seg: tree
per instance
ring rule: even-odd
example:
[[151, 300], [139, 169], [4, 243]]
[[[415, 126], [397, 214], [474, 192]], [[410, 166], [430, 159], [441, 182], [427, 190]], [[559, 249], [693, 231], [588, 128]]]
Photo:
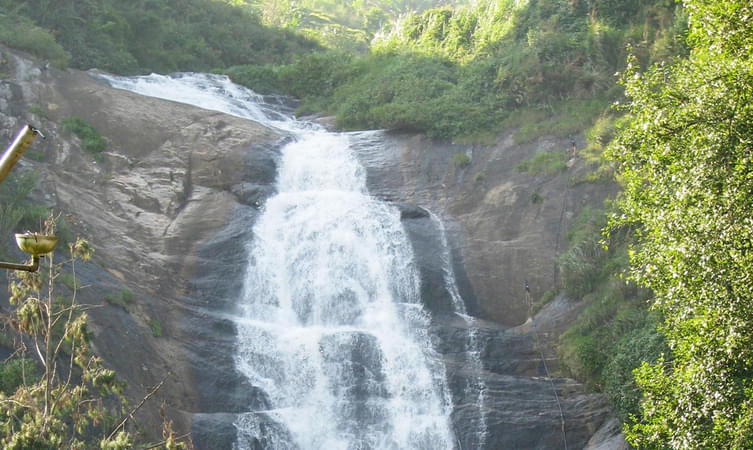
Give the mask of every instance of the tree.
[[637, 226], [638, 244], [631, 251], [632, 278], [655, 292], [653, 307], [666, 318], [662, 327], [672, 352], [652, 364], [644, 363], [635, 373], [637, 383], [643, 391], [642, 413], [625, 431], [630, 443], [640, 448], [753, 448], [753, 231], [753, 32], [753, 5], [747, 0], [687, 0], [685, 4], [690, 16], [690, 57], [671, 66], [658, 64], [641, 74], [633, 61], [622, 76], [628, 99], [626, 107], [630, 115], [607, 152], [617, 162], [624, 185], [619, 214], [612, 217], [607, 233], [626, 226]]
[[[47, 273], [12, 272], [10, 304], [15, 307], [10, 314], [2, 316], [5, 323], [18, 333], [18, 350], [20, 363], [11, 365], [18, 375], [4, 381], [15, 381], [12, 386], [5, 382], [0, 397], [0, 442], [5, 449], [27, 449], [90, 448], [95, 445], [108, 450], [131, 448], [134, 440], [124, 427], [137, 410], [161, 385], [156, 386], [136, 408], [126, 412], [127, 403], [121, 393], [124, 386], [117, 380], [115, 372], [105, 367], [101, 358], [95, 355], [90, 346], [91, 335], [87, 327], [87, 307], [77, 302], [76, 261], [87, 261], [94, 251], [85, 240], [79, 239], [69, 245], [70, 259], [58, 264], [53, 262], [53, 254], [48, 255]], [[159, 444], [171, 449], [185, 448], [184, 444], [177, 442], [169, 422], [165, 421], [163, 428], [165, 440]], [[66, 284], [72, 284], [70, 297], [61, 296], [56, 291], [56, 280], [66, 274]], [[55, 222], [51, 216], [45, 223], [45, 234], [54, 234]], [[70, 266], [70, 276], [62, 271], [65, 266]]]
[[[4, 436], [0, 441], [7, 449], [42, 448], [85, 448], [86, 434], [94, 427], [101, 426], [107, 414], [103, 400], [113, 393], [118, 401], [122, 386], [116, 381], [114, 372], [104, 367], [100, 358], [93, 354], [88, 344], [91, 336], [87, 329], [87, 316], [83, 307], [76, 302], [75, 260], [88, 260], [92, 252], [87, 242], [79, 239], [69, 247], [71, 259], [62, 264], [53, 264], [53, 253], [48, 256], [47, 279], [39, 272], [12, 272], [10, 304], [17, 307], [6, 320], [22, 336], [20, 350], [22, 361], [31, 353], [41, 372], [38, 380], [22, 377], [21, 383], [11, 395], [0, 394], [0, 427]], [[70, 262], [74, 278], [73, 296], [68, 300], [55, 295], [55, 280], [61, 275], [62, 265]], [[103, 440], [101, 445], [109, 448], [126, 448], [132, 441], [127, 433], [120, 432], [115, 439]], [[51, 234], [55, 221], [47, 220], [47, 234]], [[46, 296], [41, 295], [44, 281], [47, 281]]]

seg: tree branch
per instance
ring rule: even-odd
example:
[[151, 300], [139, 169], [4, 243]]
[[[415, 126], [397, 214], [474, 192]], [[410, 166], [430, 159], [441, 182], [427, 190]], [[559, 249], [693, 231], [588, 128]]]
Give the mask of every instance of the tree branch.
[[144, 405], [144, 403], [160, 389], [168, 377], [169, 377], [170, 373], [168, 372], [165, 376], [140, 402], [134, 409], [129, 412], [126, 416], [113, 430], [105, 440], [110, 441], [118, 431], [124, 427], [128, 420], [133, 419], [134, 414]]

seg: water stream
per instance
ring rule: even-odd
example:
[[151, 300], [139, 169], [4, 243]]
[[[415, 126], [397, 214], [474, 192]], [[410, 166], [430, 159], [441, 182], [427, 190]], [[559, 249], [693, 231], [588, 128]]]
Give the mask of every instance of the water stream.
[[451, 298], [454, 312], [463, 319], [466, 325], [467, 332], [465, 357], [472, 370], [478, 376], [466, 378], [465, 394], [476, 393], [476, 404], [479, 410], [479, 415], [475, 421], [477, 448], [485, 448], [488, 432], [487, 418], [485, 414], [486, 396], [486, 386], [481, 375], [484, 368], [481, 356], [481, 345], [478, 338], [478, 328], [475, 323], [476, 319], [468, 313], [465, 303], [458, 288], [452, 261], [451, 252], [444, 223], [436, 214], [430, 212], [430, 217], [439, 233], [440, 243], [440, 254], [444, 285]]
[[[457, 445], [451, 421], [452, 403], [441, 357], [433, 349], [428, 331], [429, 318], [420, 301], [420, 284], [412, 249], [396, 208], [367, 194], [365, 172], [351, 150], [352, 135], [328, 132], [283, 114], [277, 106], [220, 76], [196, 74], [128, 78], [106, 77], [113, 86], [240, 116], [292, 133], [295, 140], [283, 148], [275, 196], [269, 198], [258, 221], [253, 226], [253, 239], [248, 244], [249, 262], [242, 294], [238, 301], [236, 368], [265, 393], [266, 407], [239, 415], [236, 424], [239, 449], [451, 449]], [[447, 278], [453, 299], [462, 307], [462, 299]]]

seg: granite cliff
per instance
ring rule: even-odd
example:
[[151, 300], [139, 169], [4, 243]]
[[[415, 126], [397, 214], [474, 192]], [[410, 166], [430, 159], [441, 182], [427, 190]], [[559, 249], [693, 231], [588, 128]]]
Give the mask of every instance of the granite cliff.
[[[197, 448], [226, 448], [234, 439], [233, 416], [261, 399], [257, 392], [236, 375], [233, 363], [234, 327], [227, 315], [238, 293], [245, 264], [245, 243], [263, 200], [274, 192], [277, 157], [288, 136], [253, 122], [168, 101], [148, 98], [113, 89], [85, 72], [49, 70], [28, 57], [2, 49], [0, 93], [0, 134], [8, 143], [21, 126], [30, 121], [48, 135], [33, 146], [44, 155], [41, 161], [23, 160], [15, 170], [36, 170], [40, 177], [35, 199], [64, 213], [74, 233], [88, 237], [96, 250], [95, 260], [79, 271], [85, 302], [102, 307], [92, 310], [96, 349], [128, 384], [128, 396], [138, 399], [163, 378], [166, 383], [138, 419], [141, 430], [155, 437], [159, 404], [164, 400], [178, 432], [192, 431]], [[552, 374], [557, 374], [556, 341], [580, 305], [560, 296], [530, 320], [523, 287], [526, 279], [535, 300], [558, 283], [554, 260], [565, 245], [564, 236], [583, 205], [600, 204], [608, 192], [603, 186], [569, 183], [584, 169], [578, 160], [559, 176], [534, 176], [514, 171], [515, 165], [542, 151], [568, 151], [569, 143], [547, 137], [525, 145], [515, 145], [511, 132], [492, 145], [468, 147], [432, 141], [422, 136], [397, 133], [379, 134], [384, 146], [372, 147], [366, 134], [358, 155], [367, 170], [371, 194], [399, 205], [421, 269], [423, 296], [433, 314], [437, 344], [446, 361], [457, 408], [453, 418], [457, 428], [479, 420], [466, 396], [478, 394], [458, 388], [470, 377], [463, 354], [467, 349], [468, 324], [450, 313], [449, 300], [438, 263], [440, 235], [431, 213], [444, 220], [458, 286], [476, 320], [485, 389], [490, 400], [485, 416], [495, 441], [485, 448], [555, 448], [561, 443], [563, 426], [552, 388], [561, 400], [565, 431], [570, 447], [619, 448], [620, 439], [606, 402], [571, 379], [545, 377], [541, 354]], [[76, 115], [93, 124], [109, 143], [102, 162], [95, 162], [74, 137], [62, 136], [60, 121]], [[108, 303], [105, 296], [125, 290], [133, 293], [133, 301], [125, 306]], [[452, 161], [457, 153], [467, 153], [471, 164], [461, 167]], [[479, 443], [463, 438], [461, 448], [472, 448]], [[153, 323], [161, 324], [161, 337], [153, 333]], [[534, 191], [542, 201], [531, 201]]]

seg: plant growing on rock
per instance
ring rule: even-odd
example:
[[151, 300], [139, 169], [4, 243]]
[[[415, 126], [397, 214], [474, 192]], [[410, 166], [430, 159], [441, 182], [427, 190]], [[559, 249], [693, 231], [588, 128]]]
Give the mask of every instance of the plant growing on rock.
[[107, 142], [96, 129], [93, 125], [78, 117], [70, 117], [63, 120], [62, 125], [62, 131], [67, 134], [74, 133], [81, 141], [82, 147], [87, 151], [92, 154], [96, 161], [103, 161], [102, 153], [107, 149]]
[[456, 153], [453, 157], [453, 162], [455, 166], [461, 169], [468, 167], [471, 163], [471, 160], [469, 156], [465, 153], [459, 152], [460, 153]]

